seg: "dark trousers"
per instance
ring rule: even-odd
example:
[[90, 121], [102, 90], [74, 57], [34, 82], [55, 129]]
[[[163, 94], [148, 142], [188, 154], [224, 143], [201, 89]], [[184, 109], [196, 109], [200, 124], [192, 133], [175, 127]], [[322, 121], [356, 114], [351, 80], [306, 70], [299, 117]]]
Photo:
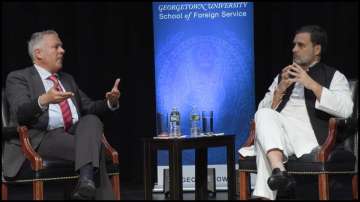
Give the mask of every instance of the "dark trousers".
[[79, 172], [79, 169], [90, 162], [94, 168], [98, 169], [97, 174], [99, 178], [99, 183], [95, 183], [97, 184], [95, 199], [115, 199], [115, 198], [109, 178], [107, 174], [105, 159], [105, 151], [101, 142], [101, 137], [103, 133], [103, 125], [100, 119], [95, 115], [85, 115], [79, 119], [79, 121], [75, 124], [66, 133], [63, 128], [60, 128], [48, 131], [39, 146], [38, 150], [39, 156], [60, 158], [67, 160], [71, 160], [75, 162], [75, 171]]

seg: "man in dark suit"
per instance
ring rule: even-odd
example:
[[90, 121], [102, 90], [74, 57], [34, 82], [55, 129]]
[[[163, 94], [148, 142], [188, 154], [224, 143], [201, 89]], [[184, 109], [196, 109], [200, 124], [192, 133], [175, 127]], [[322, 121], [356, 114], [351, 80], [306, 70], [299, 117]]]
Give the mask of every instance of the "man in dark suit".
[[[75, 161], [75, 169], [80, 175], [78, 183], [72, 195], [73, 199], [115, 199], [106, 170], [104, 151], [101, 144], [101, 138], [103, 131], [103, 125], [98, 116], [111, 111], [118, 109], [119, 105], [118, 101], [120, 94], [118, 87], [120, 80], [116, 80], [112, 90], [106, 93], [104, 100], [93, 101], [84, 93], [78, 87], [72, 76], [64, 72], [60, 72], [65, 51], [62, 47], [62, 43], [57, 33], [52, 30], [34, 33], [28, 43], [28, 51], [34, 65], [30, 67], [9, 73], [6, 82], [6, 96], [10, 105], [11, 123], [17, 125], [28, 125], [31, 144], [40, 156], [60, 158]], [[3, 171], [5, 176], [12, 177], [17, 174], [25, 160], [24, 156], [21, 151], [19, 140], [15, 139], [8, 142], [4, 145], [3, 160]], [[94, 185], [96, 173], [100, 176], [99, 185]]]

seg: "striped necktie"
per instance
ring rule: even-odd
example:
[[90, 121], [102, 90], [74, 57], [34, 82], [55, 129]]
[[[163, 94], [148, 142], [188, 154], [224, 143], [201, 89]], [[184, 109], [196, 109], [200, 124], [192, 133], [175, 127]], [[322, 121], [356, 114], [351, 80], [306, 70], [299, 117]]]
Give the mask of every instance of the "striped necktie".
[[[59, 103], [63, 118], [64, 126], [64, 130], [66, 131], [71, 127], [72, 123], [72, 115], [69, 104], [68, 105], [67, 99]], [[51, 76], [47, 78], [54, 82], [54, 86], [56, 82], [56, 80], [59, 84], [59, 82], [56, 75], [51, 75]], [[64, 92], [64, 91], [61, 87], [58, 83], [56, 90], [61, 91], [59, 92]]]

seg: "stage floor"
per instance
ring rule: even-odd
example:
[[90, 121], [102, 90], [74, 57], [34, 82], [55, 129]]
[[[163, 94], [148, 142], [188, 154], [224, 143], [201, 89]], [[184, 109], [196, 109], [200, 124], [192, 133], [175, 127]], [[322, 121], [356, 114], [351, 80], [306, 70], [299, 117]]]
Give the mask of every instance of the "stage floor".
[[[314, 176], [310, 176], [296, 179], [301, 186], [297, 186], [297, 191], [292, 195], [288, 195], [284, 193], [280, 193], [278, 199], [283, 200], [295, 199], [294, 196], [299, 200], [317, 199], [317, 183], [314, 183]], [[340, 200], [351, 200], [351, 180], [350, 176], [335, 176], [330, 182], [331, 185], [330, 198]], [[63, 200], [69, 198], [68, 194], [74, 185], [68, 181], [66, 182], [61, 182], [56, 184], [52, 182], [45, 183], [44, 190], [44, 199], [53, 200]], [[142, 184], [122, 181], [120, 185], [121, 197], [122, 200], [144, 200], [144, 193]], [[9, 200], [32, 200], [32, 184], [24, 184], [22, 185], [9, 185], [8, 189], [9, 193]], [[227, 200], [227, 191], [217, 191], [216, 197], [209, 196], [209, 200]], [[195, 198], [194, 192], [184, 192], [183, 199], [186, 200], [194, 200]], [[153, 193], [153, 200], [165, 200], [165, 193]], [[63, 191], [65, 186], [68, 191]]]

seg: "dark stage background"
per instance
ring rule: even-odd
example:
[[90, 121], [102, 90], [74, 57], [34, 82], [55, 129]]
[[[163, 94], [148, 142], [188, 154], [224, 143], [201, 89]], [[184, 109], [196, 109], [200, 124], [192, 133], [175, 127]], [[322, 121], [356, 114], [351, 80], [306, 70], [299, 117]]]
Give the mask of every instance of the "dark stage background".
[[[141, 138], [153, 136], [155, 132], [155, 96], [153, 46], [152, 7], [150, 2], [108, 2], [49, 3], [45, 2], [21, 3], [7, 2], [2, 4], [2, 85], [4, 86], [7, 74], [11, 71], [29, 66], [32, 64], [27, 52], [27, 41], [33, 32], [52, 28], [58, 32], [66, 50], [63, 70], [73, 75], [81, 89], [94, 99], [103, 99], [106, 91], [110, 90], [116, 78], [121, 77], [120, 89], [122, 93], [120, 105], [120, 109], [105, 119], [105, 133], [110, 143], [118, 150], [121, 169], [121, 182], [127, 182], [142, 183], [143, 176], [142, 165], [143, 160]], [[329, 2], [317, 3], [292, 3], [288, 2], [278, 3], [255, 2], [254, 9], [256, 104], [262, 99], [273, 79], [280, 70], [291, 62], [291, 54], [293, 34], [300, 26], [307, 24], [317, 24], [325, 28], [328, 32], [328, 52], [322, 60], [330, 65], [337, 68], [349, 78], [358, 78], [358, 3]]]

